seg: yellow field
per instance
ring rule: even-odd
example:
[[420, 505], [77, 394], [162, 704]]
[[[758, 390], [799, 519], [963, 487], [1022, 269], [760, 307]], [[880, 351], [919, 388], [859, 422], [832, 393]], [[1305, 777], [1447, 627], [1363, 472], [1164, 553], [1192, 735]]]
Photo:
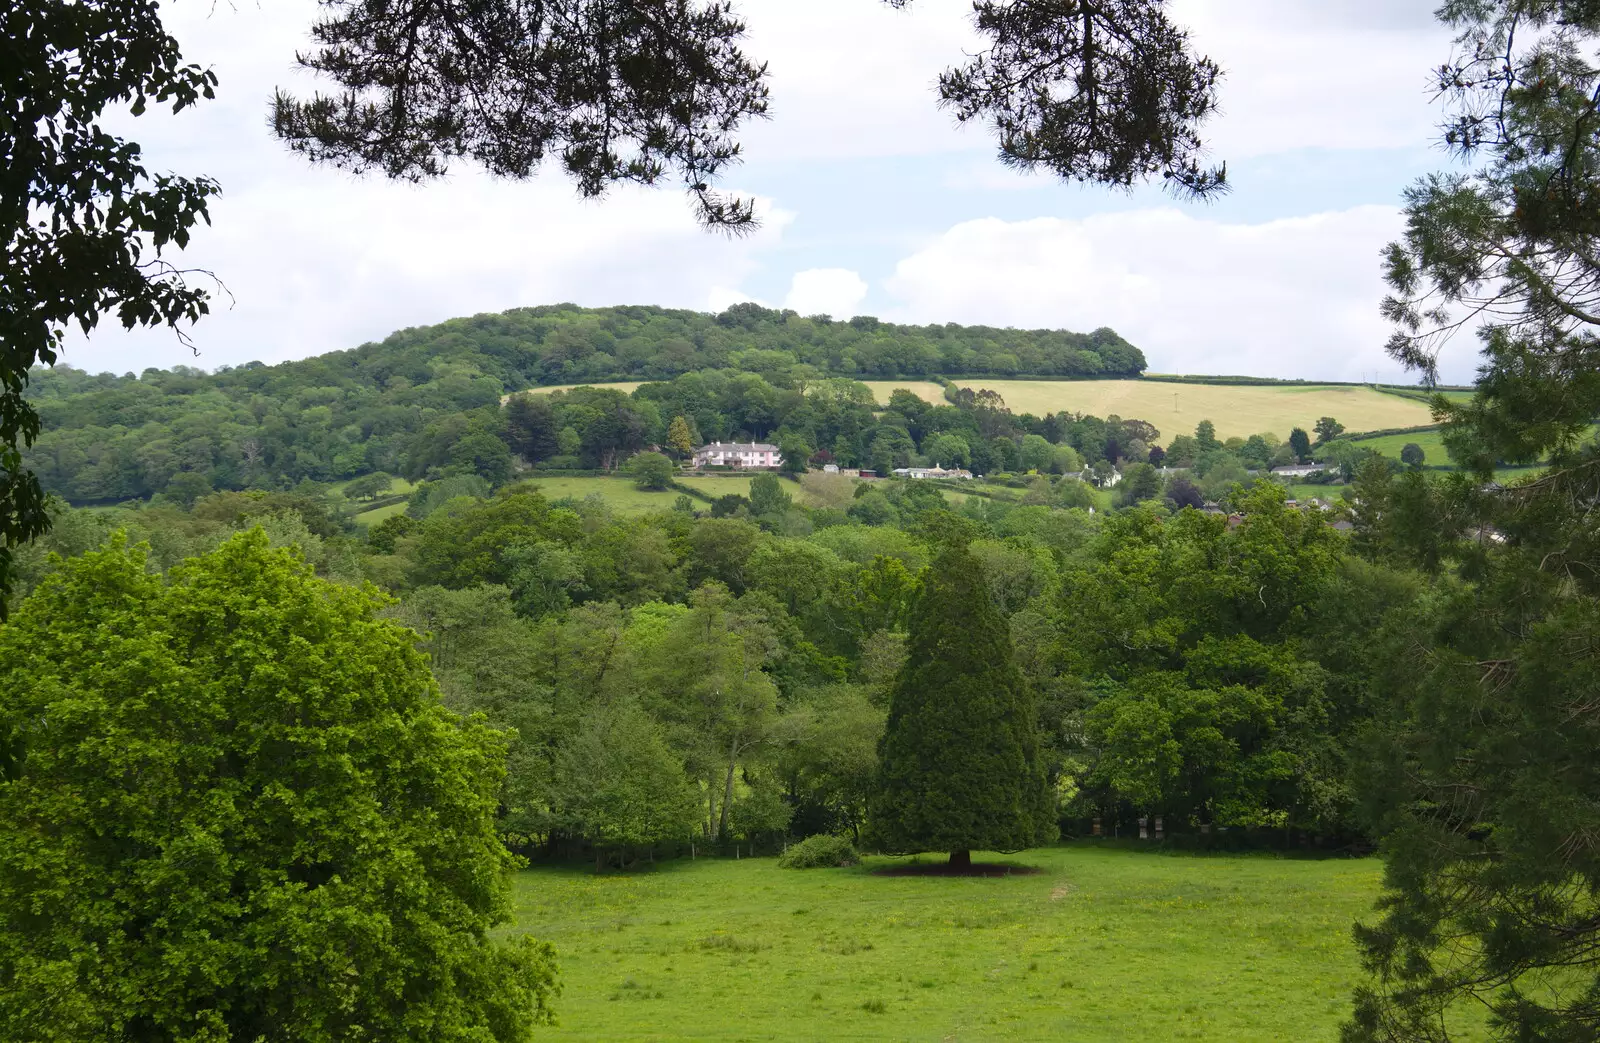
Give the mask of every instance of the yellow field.
[[[566, 391], [574, 388], [587, 386], [617, 390], [627, 394], [639, 387], [643, 382], [594, 382], [583, 384], [575, 384], [539, 387], [512, 394], [540, 394], [558, 391]], [[501, 402], [503, 406], [514, 395], [509, 394], [502, 396]]]
[[[1284, 440], [1296, 425], [1309, 431], [1321, 416], [1333, 416], [1351, 433], [1433, 423], [1426, 404], [1364, 387], [1322, 386], [1228, 386], [1171, 383], [1143, 380], [1055, 381], [1036, 380], [959, 381], [964, 386], [996, 390], [1014, 412], [1042, 415], [1063, 410], [1103, 417], [1110, 415], [1146, 420], [1161, 430], [1163, 443], [1177, 434], [1190, 432], [1200, 420], [1211, 419], [1220, 438], [1270, 432]], [[886, 402], [893, 388], [907, 387], [929, 402], [944, 403], [943, 388], [930, 382], [868, 382], [879, 402]]]
[[[1351, 433], [1432, 424], [1432, 417], [1426, 403], [1361, 387], [1321, 385], [1235, 386], [1187, 384], [1147, 380], [1055, 381], [1047, 380], [983, 380], [958, 382], [965, 386], [998, 391], [1012, 411], [1040, 416], [1063, 410], [1103, 417], [1110, 415], [1146, 420], [1161, 430], [1163, 443], [1177, 434], [1191, 432], [1199, 421], [1210, 418], [1221, 438], [1270, 432], [1285, 440], [1293, 426], [1310, 431], [1320, 416], [1333, 416]], [[864, 381], [880, 404], [886, 404], [893, 390], [905, 387], [926, 401], [944, 404], [943, 387], [930, 381]], [[591, 384], [630, 393], [641, 382], [620, 382]], [[583, 385], [542, 387], [525, 393], [545, 393]]]
[[926, 401], [945, 405], [943, 386], [930, 382], [903, 380], [901, 381], [865, 381], [866, 386], [872, 391], [875, 398], [880, 405], [886, 405], [893, 390], [903, 388], [908, 389]]

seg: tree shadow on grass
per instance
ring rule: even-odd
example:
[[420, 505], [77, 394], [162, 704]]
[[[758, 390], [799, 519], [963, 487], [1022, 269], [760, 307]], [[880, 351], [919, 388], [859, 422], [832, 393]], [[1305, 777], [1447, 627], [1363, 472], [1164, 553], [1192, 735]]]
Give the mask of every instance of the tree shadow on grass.
[[946, 862], [937, 862], [887, 866], [871, 870], [870, 875], [892, 877], [987, 877], [992, 878], [1037, 875], [1044, 871], [1038, 867], [1012, 863], [973, 863], [962, 865], [952, 865]]

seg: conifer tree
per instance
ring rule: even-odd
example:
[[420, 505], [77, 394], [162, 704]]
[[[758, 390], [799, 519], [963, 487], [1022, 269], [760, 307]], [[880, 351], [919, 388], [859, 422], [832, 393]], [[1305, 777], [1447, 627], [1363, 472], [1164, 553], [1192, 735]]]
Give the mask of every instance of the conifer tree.
[[1009, 631], [986, 590], [979, 562], [962, 544], [948, 546], [930, 568], [910, 623], [909, 655], [893, 690], [885, 735], [880, 746], [880, 780], [869, 823], [873, 841], [884, 850], [899, 852], [948, 850], [951, 865], [969, 865], [972, 849], [1015, 850], [1055, 839], [1055, 815], [1038, 759], [1036, 710], [1031, 692], [1014, 662]]

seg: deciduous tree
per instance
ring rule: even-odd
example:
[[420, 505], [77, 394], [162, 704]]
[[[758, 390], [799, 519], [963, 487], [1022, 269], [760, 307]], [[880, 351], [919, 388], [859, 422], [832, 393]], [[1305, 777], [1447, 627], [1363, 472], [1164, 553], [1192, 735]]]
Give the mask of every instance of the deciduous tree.
[[555, 970], [547, 945], [491, 941], [488, 931], [509, 918], [505, 873], [515, 863], [494, 834], [494, 814], [504, 773], [505, 736], [447, 711], [410, 630], [374, 617], [381, 600], [369, 591], [327, 583], [254, 531], [174, 570], [169, 581], [149, 572], [143, 553], [118, 544], [67, 563], [35, 591], [0, 635], [0, 933], [0, 1034], [11, 1039], [340, 1039], [524, 1040], [549, 1017]]

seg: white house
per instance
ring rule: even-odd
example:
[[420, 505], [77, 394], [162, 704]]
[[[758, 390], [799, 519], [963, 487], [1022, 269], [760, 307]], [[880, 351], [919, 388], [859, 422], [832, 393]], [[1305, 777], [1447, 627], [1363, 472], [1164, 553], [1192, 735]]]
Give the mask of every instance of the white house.
[[961, 468], [947, 469], [937, 466], [930, 468], [895, 468], [892, 473], [897, 476], [918, 479], [971, 479], [974, 475], [969, 471]]
[[1325, 465], [1316, 463], [1308, 463], [1275, 467], [1270, 471], [1274, 477], [1301, 477], [1320, 472], [1326, 469]]
[[718, 466], [763, 469], [777, 469], [781, 462], [781, 452], [778, 446], [765, 443], [727, 443], [715, 442], [701, 447], [694, 452], [694, 463], [695, 467]]

